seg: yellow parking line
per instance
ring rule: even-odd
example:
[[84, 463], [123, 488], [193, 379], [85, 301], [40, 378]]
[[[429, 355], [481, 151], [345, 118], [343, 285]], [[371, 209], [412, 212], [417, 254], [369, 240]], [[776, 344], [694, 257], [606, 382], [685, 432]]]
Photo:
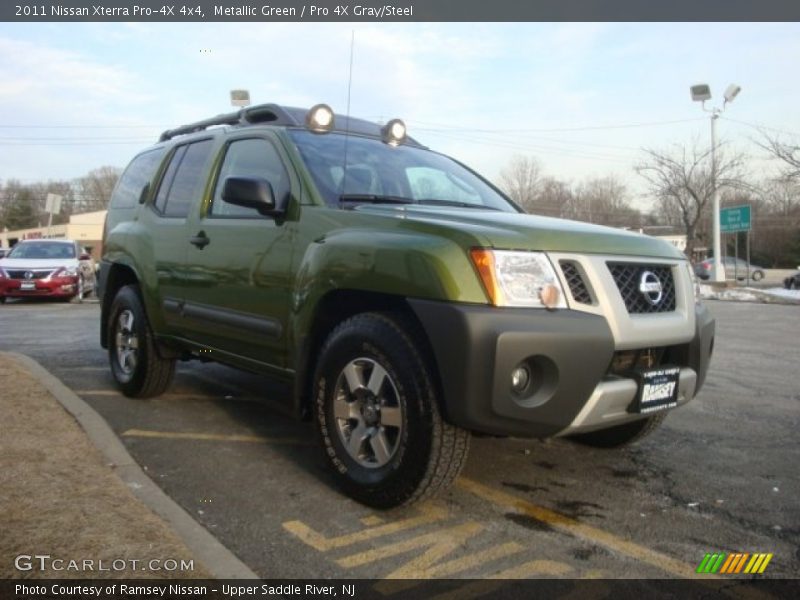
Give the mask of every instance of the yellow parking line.
[[[76, 390], [75, 393], [81, 396], [98, 396], [103, 397], [122, 396], [122, 392], [115, 390]], [[198, 394], [167, 393], [159, 397], [159, 399], [173, 399], [177, 400], [188, 399], [204, 399], [202, 400], [216, 399], [214, 397]]]
[[420, 526], [444, 520], [448, 517], [447, 511], [440, 506], [433, 504], [424, 504], [419, 507], [420, 515], [351, 533], [336, 537], [328, 538], [314, 530], [303, 522], [298, 520], [282, 523], [282, 527], [297, 537], [304, 543], [321, 552], [392, 534]]
[[459, 487], [506, 510], [510, 510], [531, 517], [555, 528], [604, 546], [614, 551], [634, 559], [651, 565], [670, 574], [685, 578], [696, 578], [695, 566], [687, 564], [645, 547], [616, 536], [598, 528], [587, 525], [569, 517], [519, 498], [505, 492], [494, 489], [466, 478], [456, 480]]
[[233, 435], [191, 432], [173, 432], [130, 429], [121, 434], [125, 437], [135, 437], [196, 440], [209, 441], [259, 443], [273, 445], [315, 445], [314, 441], [289, 438], [271, 438], [259, 436], [245, 435]]

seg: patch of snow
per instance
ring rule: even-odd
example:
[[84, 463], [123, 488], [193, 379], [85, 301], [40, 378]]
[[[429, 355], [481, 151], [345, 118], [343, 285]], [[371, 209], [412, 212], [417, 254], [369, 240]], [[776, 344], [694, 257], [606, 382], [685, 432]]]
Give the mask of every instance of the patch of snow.
[[783, 288], [775, 287], [773, 288], [769, 288], [762, 290], [765, 293], [776, 296], [781, 297], [793, 299], [800, 300], [800, 290], [790, 290]]
[[726, 288], [716, 289], [712, 286], [707, 284], [699, 284], [700, 297], [704, 299], [712, 299], [729, 301], [750, 302], [769, 302], [771, 298], [783, 298], [800, 302], [800, 290], [789, 290], [778, 287], [760, 289], [744, 287], [740, 288]]

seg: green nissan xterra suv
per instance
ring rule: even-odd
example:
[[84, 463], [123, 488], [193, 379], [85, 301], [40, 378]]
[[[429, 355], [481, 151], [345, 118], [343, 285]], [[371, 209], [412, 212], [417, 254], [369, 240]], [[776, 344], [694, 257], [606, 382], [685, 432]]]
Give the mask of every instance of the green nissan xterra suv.
[[466, 460], [471, 432], [532, 437], [568, 436], [591, 445], [610, 447], [630, 442], [653, 429], [670, 409], [692, 400], [704, 381], [713, 345], [714, 321], [697, 299], [688, 260], [669, 243], [625, 231], [525, 214], [495, 187], [455, 160], [431, 151], [406, 136], [404, 123], [395, 119], [384, 126], [333, 114], [325, 104], [306, 110], [262, 104], [164, 132], [159, 143], [136, 156], [121, 177], [109, 205], [101, 269], [102, 345], [108, 349], [111, 370], [122, 391], [130, 397], [154, 397], [169, 388], [177, 359], [211, 360], [277, 377], [294, 385], [286, 400], [298, 416], [314, 418], [325, 454], [343, 488], [353, 497], [375, 507], [389, 507], [427, 497], [451, 484]]

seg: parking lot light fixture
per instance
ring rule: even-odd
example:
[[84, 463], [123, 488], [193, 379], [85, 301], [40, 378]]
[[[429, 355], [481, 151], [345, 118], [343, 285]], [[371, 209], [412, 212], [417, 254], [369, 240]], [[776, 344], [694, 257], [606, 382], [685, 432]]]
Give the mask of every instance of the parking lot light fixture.
[[716, 121], [727, 106], [741, 92], [741, 87], [735, 84], [730, 84], [724, 94], [724, 102], [721, 108], [715, 107], [708, 110], [705, 106], [705, 101], [711, 99], [710, 87], [706, 84], [698, 84], [690, 87], [692, 101], [701, 102], [703, 110], [710, 113], [711, 127], [711, 150], [712, 202], [713, 206], [712, 211], [713, 253], [712, 261], [713, 265], [711, 280], [717, 282], [725, 282], [725, 274], [721, 256], [720, 207], [720, 202], [716, 179], [717, 172], [716, 153]]

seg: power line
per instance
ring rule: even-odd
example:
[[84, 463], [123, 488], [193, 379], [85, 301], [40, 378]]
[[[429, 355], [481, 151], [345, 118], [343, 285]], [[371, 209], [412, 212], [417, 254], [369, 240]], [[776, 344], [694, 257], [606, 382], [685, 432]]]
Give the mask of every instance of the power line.
[[761, 125], [735, 119], [728, 117], [722, 116], [721, 118], [727, 121], [747, 126], [755, 129], [762, 130], [767, 130], [776, 132], [783, 133], [800, 136], [800, 133], [793, 131], [771, 127], [765, 125]]
[[75, 141], [53, 142], [24, 141], [12, 142], [4, 142], [0, 141], [0, 146], [10, 147], [27, 146], [79, 146], [102, 145], [139, 145], [151, 143], [155, 143], [151, 137], [146, 140], [116, 141]]
[[[617, 150], [634, 151], [639, 151], [640, 147], [614, 145], [589, 142], [585, 142], [570, 140], [558, 139], [546, 137], [532, 136], [525, 136], [524, 140], [541, 141], [571, 146], [583, 146], [601, 148], [608, 148]], [[431, 133], [442, 133], [442, 130], [437, 129], [417, 128], [416, 131]], [[479, 135], [494, 136], [506, 136], [506, 139], [511, 139], [506, 134], [496, 133], [487, 133], [483, 134], [479, 133]], [[515, 134], [514, 139], [521, 139], [521, 136]], [[490, 137], [489, 139], [494, 139]]]
[[0, 124], [0, 128], [19, 129], [137, 129], [141, 128], [163, 130], [171, 126], [144, 125], [58, 125], [30, 125], [8, 124]]
[[466, 128], [462, 125], [456, 126], [445, 124], [435, 123], [413, 119], [407, 119], [407, 121], [428, 125], [445, 130], [452, 130], [467, 131], [478, 133], [536, 133], [584, 131], [635, 128], [669, 125], [701, 121], [708, 120], [704, 117], [697, 118], [662, 121], [607, 125], [573, 127], [565, 128], [524, 128], [502, 129], [488, 129]]
[[429, 132], [429, 134], [438, 136], [453, 140], [460, 140], [487, 145], [512, 149], [545, 152], [558, 154], [580, 158], [628, 164], [632, 159], [624, 158], [620, 156], [614, 156], [594, 154], [587, 152], [577, 152], [562, 148], [532, 144], [521, 144], [507, 141], [493, 140], [489, 140], [472, 136], [441, 132]]

